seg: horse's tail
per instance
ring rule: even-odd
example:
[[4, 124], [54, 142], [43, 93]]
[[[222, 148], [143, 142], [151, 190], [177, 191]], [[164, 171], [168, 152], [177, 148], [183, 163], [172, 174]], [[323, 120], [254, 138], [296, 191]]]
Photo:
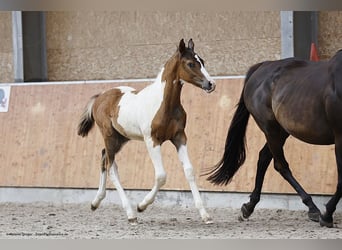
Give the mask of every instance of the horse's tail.
[[78, 135], [82, 136], [83, 137], [87, 136], [90, 130], [93, 128], [95, 121], [93, 117], [92, 110], [93, 105], [95, 100], [99, 95], [96, 95], [92, 97], [88, 103], [81, 117], [80, 121], [78, 125]]
[[217, 185], [227, 185], [240, 167], [244, 162], [246, 157], [245, 142], [245, 138], [246, 130], [250, 114], [245, 105], [242, 94], [239, 103], [237, 109], [233, 117], [232, 121], [228, 130], [225, 146], [225, 150], [222, 158], [214, 167], [208, 174], [211, 175], [206, 179]]
[[[229, 128], [226, 140], [225, 146], [225, 150], [222, 158], [207, 174], [211, 175], [207, 179], [207, 180], [217, 185], [227, 185], [240, 167], [245, 162], [246, 154], [245, 145], [246, 147], [246, 140], [245, 136], [249, 118], [250, 114], [245, 105], [243, 94], [244, 90], [242, 90], [241, 96]], [[247, 73], [245, 80], [245, 84], [250, 77], [262, 63], [260, 63], [251, 67]]]

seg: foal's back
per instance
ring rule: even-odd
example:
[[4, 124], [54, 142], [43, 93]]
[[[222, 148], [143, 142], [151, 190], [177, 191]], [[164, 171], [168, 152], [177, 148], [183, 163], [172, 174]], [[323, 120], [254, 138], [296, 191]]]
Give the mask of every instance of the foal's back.
[[103, 136], [110, 137], [113, 133], [113, 129], [112, 122], [117, 119], [118, 113], [118, 104], [124, 94], [124, 92], [118, 88], [114, 88], [104, 92], [97, 97], [94, 102], [92, 114], [96, 123], [98, 126]]
[[113, 88], [102, 93], [96, 98], [93, 107], [93, 112], [94, 118], [101, 131], [104, 135], [109, 136], [112, 134], [114, 129], [128, 139], [143, 140], [143, 135], [151, 132], [151, 123], [162, 102], [164, 86], [160, 81], [156, 81], [150, 85], [139, 91], [138, 91], [133, 88], [124, 86]]

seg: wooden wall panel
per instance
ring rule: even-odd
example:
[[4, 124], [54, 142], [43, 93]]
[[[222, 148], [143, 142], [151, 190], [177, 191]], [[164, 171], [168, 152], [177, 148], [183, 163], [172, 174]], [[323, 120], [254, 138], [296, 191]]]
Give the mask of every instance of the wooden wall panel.
[[[87, 188], [94, 188], [98, 187], [100, 154], [103, 145], [102, 138], [96, 127], [86, 138], [77, 137], [77, 124], [84, 107], [91, 96], [106, 89], [122, 84], [103, 84], [40, 85], [32, 86], [12, 86], [9, 113], [0, 113], [0, 172], [0, 186], [68, 187]], [[228, 127], [241, 91], [243, 81], [239, 79], [217, 80], [217, 88], [215, 92], [208, 94], [189, 85], [185, 85], [182, 94], [183, 103], [188, 115], [187, 126], [188, 146], [190, 158], [194, 166], [200, 190], [249, 192], [253, 190], [258, 153], [265, 142], [264, 136], [251, 118], [247, 133], [247, 159], [229, 186], [217, 187], [209, 183], [200, 175], [205, 169], [214, 165], [222, 155]], [[285, 146], [285, 151], [293, 173], [308, 192], [320, 194], [334, 193], [336, 184], [336, 167], [333, 146], [312, 146], [290, 138]], [[154, 171], [143, 142], [130, 141], [116, 157], [123, 186], [130, 189], [149, 189], [153, 186]], [[175, 150], [170, 142], [166, 142], [162, 148], [164, 164], [169, 177], [164, 189], [181, 190], [189, 189]], [[276, 172], [271, 165], [267, 173], [263, 191], [277, 193], [293, 193], [293, 189]], [[124, 84], [139, 88], [147, 83]]]

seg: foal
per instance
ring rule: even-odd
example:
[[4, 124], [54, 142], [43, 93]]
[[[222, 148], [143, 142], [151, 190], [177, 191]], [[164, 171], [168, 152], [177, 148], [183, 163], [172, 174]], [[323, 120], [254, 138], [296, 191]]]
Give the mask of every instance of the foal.
[[107, 171], [120, 197], [130, 223], [136, 223], [137, 217], [120, 183], [115, 156], [126, 142], [131, 139], [136, 140], [144, 140], [155, 170], [155, 182], [153, 188], [137, 206], [137, 211], [142, 212], [153, 202], [158, 191], [166, 182], [166, 174], [162, 164], [161, 149], [162, 143], [169, 140], [173, 143], [177, 150], [179, 158], [183, 166], [186, 178], [189, 183], [197, 209], [198, 209], [202, 219], [206, 223], [213, 223], [204, 207], [196, 184], [192, 166], [189, 159], [186, 145], [187, 139], [185, 134], [186, 114], [181, 104], [181, 92], [183, 84], [187, 82], [210, 93], [215, 89], [215, 84], [204, 67], [204, 62], [194, 51], [194, 44], [191, 38], [186, 48], [183, 38], [176, 52], [166, 63], [153, 83], [140, 91], [127, 87], [119, 87], [108, 90], [91, 98], [81, 118], [78, 128], [78, 135], [85, 137], [96, 122], [103, 136], [105, 147], [102, 151], [102, 162], [99, 188], [96, 196], [91, 205], [92, 210], [96, 210], [105, 196]]

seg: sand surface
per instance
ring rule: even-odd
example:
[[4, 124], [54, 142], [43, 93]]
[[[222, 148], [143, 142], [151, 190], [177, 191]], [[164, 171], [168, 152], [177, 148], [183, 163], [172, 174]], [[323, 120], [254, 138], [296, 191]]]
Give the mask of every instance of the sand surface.
[[342, 238], [342, 213], [335, 213], [334, 228], [323, 228], [317, 223], [310, 221], [307, 217], [306, 211], [298, 211], [261, 209], [257, 208], [248, 221], [239, 221], [240, 210], [228, 208], [213, 208], [207, 209], [215, 223], [208, 225], [203, 224], [196, 209], [192, 207], [164, 207], [152, 205], [144, 212], [138, 214], [138, 225], [132, 225], [128, 223], [123, 209], [117, 205], [105, 204], [99, 207], [95, 212], [91, 211], [89, 204], [67, 204], [27, 203], [23, 204], [3, 203], [0, 206], [0, 238], [20, 239], [33, 238], [91, 239], [200, 239], [230, 239], [234, 238], [243, 239], [248, 238], [261, 239], [265, 238], [270, 239], [296, 239], [327, 238], [331, 239]]

